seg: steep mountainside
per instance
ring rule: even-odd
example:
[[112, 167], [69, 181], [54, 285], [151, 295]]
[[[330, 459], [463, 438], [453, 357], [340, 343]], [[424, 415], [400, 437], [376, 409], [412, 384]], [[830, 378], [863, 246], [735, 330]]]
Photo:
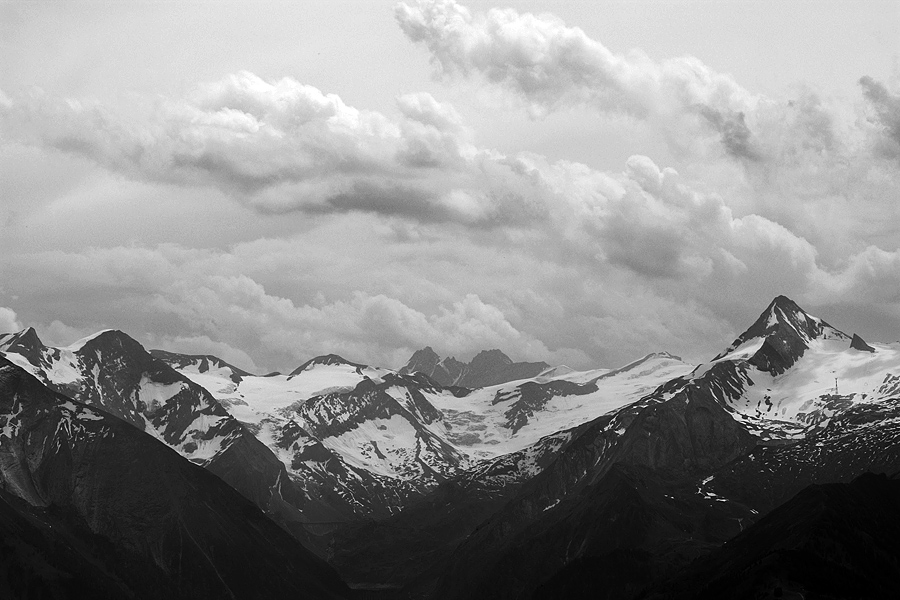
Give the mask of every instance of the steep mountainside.
[[[234, 484], [243, 491], [301, 539], [311, 542], [351, 584], [388, 598], [515, 598], [589, 590], [590, 597], [629, 599], [719, 547], [810, 484], [851, 481], [864, 472], [900, 472], [900, 344], [871, 344], [808, 314], [788, 298], [778, 296], [743, 334], [709, 362], [694, 367], [667, 353], [655, 353], [620, 368], [587, 371], [514, 363], [497, 350], [482, 353], [467, 365], [423, 349], [399, 372], [352, 362], [334, 354], [313, 358], [287, 375], [254, 376], [211, 356], [188, 356], [154, 350], [152, 357], [116, 332], [102, 332], [68, 348], [45, 349], [32, 330], [0, 337], [0, 350], [66, 395], [113, 411]], [[191, 433], [215, 417], [214, 425], [238, 428], [253, 443], [218, 442], [217, 434]], [[201, 448], [224, 447], [206, 459]], [[222, 469], [221, 456], [236, 457]], [[207, 445], [186, 446], [194, 437]]]
[[[339, 510], [314, 493], [309, 493], [291, 480], [282, 462], [202, 387], [146, 351], [139, 343], [122, 332], [110, 330], [100, 332], [64, 348], [47, 347], [42, 343], [32, 328], [0, 337], [0, 354], [32, 374], [52, 389], [75, 400], [101, 409], [126, 421], [138, 429], [158, 439], [192, 462], [202, 466], [218, 476], [260, 507], [302, 540], [311, 542], [303, 523], [310, 521], [333, 520], [340, 514]], [[242, 374], [214, 357], [199, 357], [191, 361], [209, 369], [228, 370], [232, 377], [240, 378]]]
[[348, 592], [334, 572], [222, 481], [123, 421], [52, 391], [23, 370], [0, 357], [0, 529], [3, 533], [0, 585], [5, 597], [76, 597], [79, 592], [110, 598], [345, 598]]
[[[786, 598], [859, 599], [900, 597], [900, 481], [883, 475], [864, 474], [851, 482], [810, 486], [723, 546], [677, 575], [658, 584], [641, 597], [656, 600], [732, 598], [737, 600], [765, 597]], [[587, 588], [582, 593], [574, 588], [575, 578], [560, 577], [553, 591], [571, 598], [592, 596]]]
[[475, 390], [442, 386], [423, 374], [407, 375], [350, 362], [333, 354], [312, 359], [287, 376], [239, 376], [226, 366], [212, 367], [212, 361], [174, 355], [163, 358], [187, 377], [207, 388], [224, 407], [244, 424], [280, 458], [293, 479], [310, 495], [334, 489], [332, 506], [361, 517], [387, 516], [418, 502], [443, 482], [473, 472], [485, 474], [484, 485], [496, 489], [508, 483], [526, 479], [537, 473], [558, 443], [546, 439], [634, 400], [676, 374], [688, 373], [692, 367], [669, 354], [651, 355], [615, 371], [564, 372], [560, 375], [538, 377]]
[[159, 439], [193, 462], [204, 465], [212, 461], [233, 443], [250, 440], [238, 423], [201, 388], [145, 351], [140, 344], [122, 332], [106, 330], [63, 349], [44, 346], [33, 329], [29, 329], [0, 338], [0, 350], [8, 359], [29, 372], [51, 388], [76, 400], [97, 407], [126, 421]]
[[[436, 587], [421, 588], [444, 599], [477, 596], [514, 598], [529, 594], [565, 565], [595, 567], [591, 597], [628, 598], [658, 576], [679, 568], [697, 555], [715, 547], [810, 482], [847, 481], [869, 470], [900, 470], [896, 377], [900, 369], [900, 348], [874, 344], [874, 353], [851, 347], [852, 338], [800, 310], [794, 303], [783, 297], [775, 299], [755, 324], [713, 361], [668, 382], [639, 401], [583, 428], [557, 453], [554, 461], [459, 546]], [[842, 395], [835, 395], [833, 378], [837, 377]]]

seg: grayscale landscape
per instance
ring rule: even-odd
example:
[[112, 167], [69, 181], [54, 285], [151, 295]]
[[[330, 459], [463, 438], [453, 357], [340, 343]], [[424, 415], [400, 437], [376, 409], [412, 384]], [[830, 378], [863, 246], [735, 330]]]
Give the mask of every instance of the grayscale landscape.
[[109, 2], [0, 0], [0, 597], [18, 600], [545, 599], [883, 599], [900, 597], [900, 31], [898, 3], [699, 1], [588, 2], [412, 0]]

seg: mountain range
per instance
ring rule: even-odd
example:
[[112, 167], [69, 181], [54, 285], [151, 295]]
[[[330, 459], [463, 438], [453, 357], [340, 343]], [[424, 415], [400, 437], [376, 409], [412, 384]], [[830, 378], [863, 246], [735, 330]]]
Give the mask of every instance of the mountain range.
[[99, 598], [256, 597], [516, 598], [891, 597], [897, 590], [891, 533], [900, 523], [895, 475], [900, 472], [900, 344], [869, 343], [807, 313], [786, 297], [778, 296], [747, 329], [710, 361], [694, 366], [667, 352], [652, 353], [621, 367], [581, 371], [540, 363], [515, 362], [498, 350], [482, 351], [468, 363], [438, 356], [430, 347], [417, 351], [400, 370], [359, 364], [333, 354], [315, 357], [286, 374], [253, 375], [215, 357], [149, 350], [121, 331], [105, 330], [66, 347], [45, 346], [33, 328], [0, 336], [0, 522], [4, 532], [0, 587], [10, 597], [34, 597], [28, 590], [62, 598], [84, 589]]

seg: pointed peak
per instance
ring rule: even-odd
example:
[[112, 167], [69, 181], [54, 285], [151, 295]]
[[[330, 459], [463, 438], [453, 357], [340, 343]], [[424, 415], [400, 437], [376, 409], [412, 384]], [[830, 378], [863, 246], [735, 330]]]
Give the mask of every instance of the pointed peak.
[[446, 366], [457, 367], [464, 367], [468, 364], [459, 360], [454, 356], [450, 356], [440, 359], [438, 364]]
[[861, 351], [870, 352], [874, 353], [876, 349], [867, 344], [859, 335], [854, 333], [851, 340], [850, 348]]
[[14, 335], [19, 343], [31, 345], [43, 345], [34, 327], [29, 326]]
[[777, 295], [772, 301], [769, 306], [770, 309], [774, 307], [778, 307], [784, 310], [789, 310], [793, 311], [804, 312], [793, 300], [788, 297], [784, 295]]
[[40, 339], [36, 331], [33, 327], [28, 327], [18, 332], [0, 336], [0, 349], [11, 351], [35, 351], [43, 347], [43, 343]]
[[424, 372], [428, 374], [433, 374], [435, 367], [443, 361], [440, 356], [435, 352], [431, 346], [427, 346], [414, 352], [406, 364], [398, 371], [402, 374], [410, 374], [416, 372]]
[[806, 341], [819, 337], [825, 329], [834, 329], [822, 320], [807, 313], [788, 297], [780, 295], [775, 298], [748, 329], [736, 339], [729, 349], [724, 352], [721, 357], [750, 340], [757, 338], [766, 338], [786, 328], [793, 331]]
[[819, 339], [843, 339], [850, 340], [850, 336], [834, 328], [823, 320], [807, 313], [788, 297], [779, 295], [772, 301], [755, 322], [724, 351], [712, 360], [719, 360], [737, 351], [744, 358], [748, 358], [762, 370], [777, 374], [783, 372], [802, 356], [812, 340]]
[[435, 364], [441, 360], [440, 356], [435, 352], [431, 346], [425, 346], [425, 347], [414, 352], [407, 363], [408, 365], [416, 363], [433, 363]]
[[813, 317], [807, 313], [791, 299], [783, 295], [779, 295], [771, 301], [767, 308], [762, 314], [757, 322], [765, 320], [767, 326], [772, 326], [776, 321], [793, 320], [800, 320], [806, 318], [820, 321], [815, 317]]

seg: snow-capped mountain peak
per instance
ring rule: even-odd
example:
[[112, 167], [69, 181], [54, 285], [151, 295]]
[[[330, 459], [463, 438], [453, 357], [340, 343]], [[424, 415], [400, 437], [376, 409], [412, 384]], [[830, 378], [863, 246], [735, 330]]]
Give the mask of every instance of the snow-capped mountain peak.
[[88, 346], [100, 346], [108, 344], [115, 344], [117, 340], [121, 343], [124, 338], [132, 339], [121, 331], [110, 329], [104, 329], [80, 339], [65, 348], [75, 353]]
[[782, 373], [797, 361], [802, 356], [813, 340], [843, 340], [850, 341], [850, 336], [836, 329], [823, 320], [807, 313], [794, 302], [785, 296], [777, 296], [756, 321], [723, 352], [714, 358], [713, 362], [725, 359], [747, 358], [759, 369], [776, 375]]
[[5, 334], [0, 334], [0, 351], [7, 352], [12, 352], [24, 356], [31, 362], [35, 363], [39, 361], [43, 344], [34, 328], [28, 327], [18, 332]]
[[27, 346], [31, 346], [42, 343], [37, 333], [33, 327], [28, 327], [18, 332], [0, 334], [0, 348], [5, 349], [14, 344], [21, 344]]

